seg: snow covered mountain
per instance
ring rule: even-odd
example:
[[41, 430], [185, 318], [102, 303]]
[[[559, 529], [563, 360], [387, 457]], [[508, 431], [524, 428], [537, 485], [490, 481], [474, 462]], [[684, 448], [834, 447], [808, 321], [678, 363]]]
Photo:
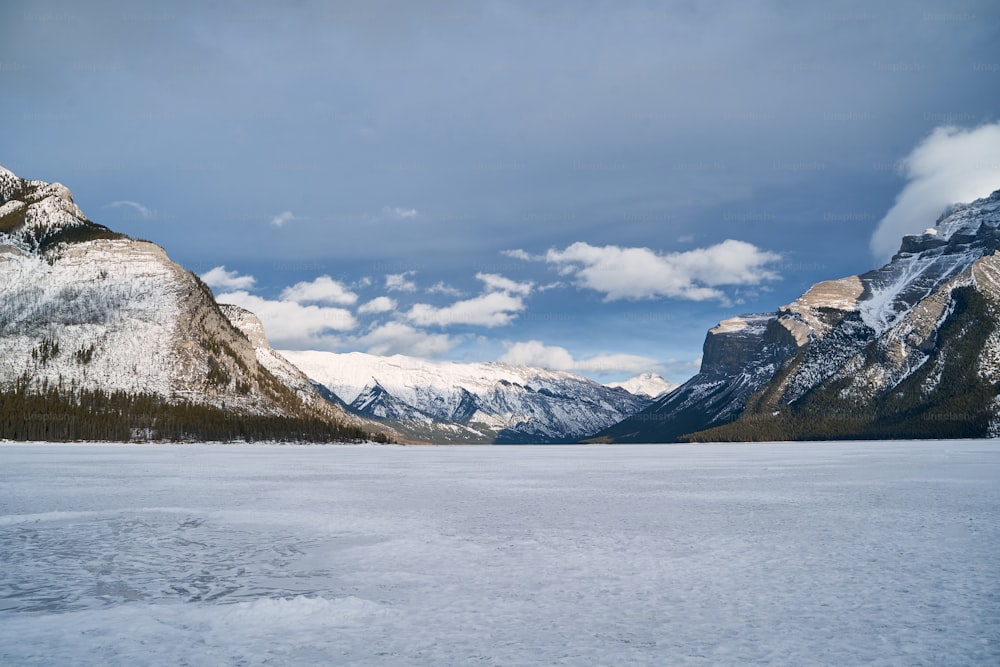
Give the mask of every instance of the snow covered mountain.
[[606, 387], [586, 378], [568, 373], [494, 363], [435, 362], [404, 356], [381, 357], [362, 353], [341, 354], [311, 351], [280, 351], [282, 355], [305, 372], [332, 399], [341, 401], [357, 414], [380, 420], [415, 440], [442, 442], [546, 443], [571, 441], [616, 423], [647, 406], [650, 400], [622, 389]]
[[605, 386], [613, 388], [621, 388], [633, 394], [643, 396], [652, 399], [658, 398], [679, 386], [675, 383], [670, 382], [666, 380], [659, 375], [651, 372], [647, 372], [620, 382], [607, 383]]
[[797, 300], [773, 313], [745, 315], [726, 320], [707, 333], [700, 373], [640, 413], [596, 435], [595, 440], [629, 442], [704, 440], [948, 437], [1000, 436], [1000, 256], [1000, 189], [987, 198], [953, 207], [923, 234], [904, 237], [899, 251], [886, 266], [864, 274], [816, 284]]
[[[54, 400], [79, 404], [82, 394], [143, 398], [146, 404], [205, 406], [217, 412], [198, 412], [230, 423], [235, 415], [255, 416], [261, 430], [267, 418], [319, 420], [335, 430], [351, 421], [343, 411], [325, 401], [308, 382], [269, 350], [261, 332], [255, 344], [223, 314], [209, 289], [195, 276], [169, 260], [162, 248], [148, 242], [133, 240], [88, 220], [73, 201], [70, 191], [62, 185], [21, 179], [0, 166], [0, 394], [19, 396], [25, 402], [32, 396], [50, 396]], [[154, 424], [136, 424], [137, 432], [156, 435]], [[189, 430], [198, 431], [197, 422]]]

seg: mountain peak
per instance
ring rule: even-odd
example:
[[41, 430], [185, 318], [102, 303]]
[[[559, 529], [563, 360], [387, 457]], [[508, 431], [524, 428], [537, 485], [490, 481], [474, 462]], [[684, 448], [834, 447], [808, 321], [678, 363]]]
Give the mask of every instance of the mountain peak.
[[[327, 403], [303, 374], [269, 348], [258, 319], [247, 311], [220, 308], [208, 287], [193, 274], [169, 260], [163, 249], [153, 243], [136, 241], [89, 221], [73, 202], [69, 189], [59, 184], [24, 180], [3, 168], [0, 177], [0, 393], [28, 401], [50, 401], [52, 416], [95, 396], [114, 396], [120, 401], [114, 438], [132, 438], [120, 419], [136, 406], [134, 420], [160, 421], [171, 439], [190, 437], [187, 425], [163, 417], [191, 410], [202, 416], [192, 429], [220, 437], [240, 437], [252, 433], [298, 438], [304, 427], [318, 438], [364, 437], [362, 422]], [[57, 432], [29, 419], [12, 431], [3, 423], [0, 434], [29, 432], [50, 436]], [[54, 420], [64, 438], [74, 437], [66, 419]], [[257, 420], [252, 429], [241, 419]], [[160, 433], [151, 426], [138, 432]]]
[[853, 437], [980, 437], [1000, 434], [1000, 408], [996, 388], [1000, 379], [1000, 230], [1000, 190], [987, 197], [951, 207], [928, 232], [903, 237], [900, 250], [886, 265], [864, 274], [818, 283], [795, 301], [768, 315], [746, 315], [725, 320], [707, 333], [700, 373], [641, 413], [594, 437], [602, 441], [673, 441], [680, 440], [815, 439]]
[[115, 234], [105, 227], [91, 222], [77, 206], [69, 189], [61, 184], [20, 178], [5, 168], [0, 167], [0, 244], [8, 245], [28, 253], [43, 252], [58, 243], [105, 238], [125, 238], [120, 234]]
[[979, 258], [994, 254], [1000, 247], [1000, 189], [988, 196], [969, 203], [953, 205], [937, 222], [931, 233], [904, 236], [899, 251], [888, 264], [859, 276], [864, 288], [857, 305], [864, 323], [880, 334], [891, 327], [903, 313], [943, 283], [966, 270]]
[[644, 396], [653, 399], [657, 398], [667, 393], [677, 387], [677, 384], [668, 381], [658, 374], [651, 372], [645, 372], [621, 382], [614, 382], [604, 385], [613, 388], [620, 388], [633, 394], [639, 396]]
[[22, 187], [23, 181], [12, 172], [0, 165], [0, 204], [6, 203], [10, 199], [14, 197], [15, 193], [19, 192]]

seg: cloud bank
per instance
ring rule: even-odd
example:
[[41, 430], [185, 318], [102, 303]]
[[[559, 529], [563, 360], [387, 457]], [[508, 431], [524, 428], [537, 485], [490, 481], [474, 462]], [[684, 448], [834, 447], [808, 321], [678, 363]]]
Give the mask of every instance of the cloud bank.
[[200, 278], [210, 287], [225, 290], [244, 290], [252, 288], [256, 281], [254, 277], [248, 275], [242, 276], [236, 271], [227, 271], [225, 266], [218, 266], [200, 275]]
[[419, 326], [475, 325], [490, 328], [510, 324], [525, 307], [524, 299], [533, 291], [533, 283], [515, 281], [498, 274], [477, 273], [476, 278], [484, 284], [484, 293], [476, 297], [459, 301], [444, 307], [436, 307], [429, 304], [419, 303], [412, 306], [406, 316], [409, 321]]
[[409, 280], [409, 276], [414, 275], [415, 271], [409, 271], [398, 274], [390, 274], [385, 276], [385, 286], [388, 291], [415, 292], [417, 288], [413, 281]]
[[331, 331], [342, 332], [352, 330], [357, 326], [357, 322], [351, 312], [342, 308], [305, 305], [289, 300], [269, 300], [242, 290], [238, 290], [218, 295], [217, 299], [219, 303], [227, 303], [236, 305], [251, 311], [259, 317], [263, 323], [268, 340], [274, 347], [293, 348], [304, 346], [314, 349], [322, 349], [328, 347], [329, 340], [325, 340]]
[[379, 296], [367, 302], [358, 308], [358, 313], [363, 314], [377, 314], [391, 312], [398, 306], [395, 300], [385, 296]]
[[308, 282], [300, 282], [283, 290], [281, 294], [281, 299], [305, 303], [325, 303], [341, 305], [352, 305], [357, 302], [358, 296], [344, 285], [328, 276], [324, 275]]
[[908, 182], [896, 199], [895, 204], [879, 223], [870, 241], [871, 252], [880, 259], [887, 259], [899, 248], [902, 235], [919, 233], [933, 224], [946, 207], [952, 204], [971, 201], [988, 195], [1000, 187], [1000, 122], [971, 129], [950, 127], [938, 127], [901, 162]]
[[375, 327], [367, 333], [357, 338], [356, 343], [369, 354], [382, 355], [402, 354], [427, 358], [432, 358], [447, 353], [461, 341], [446, 334], [429, 333], [400, 322], [389, 322]]
[[578, 286], [604, 293], [604, 301], [664, 297], [698, 301], [711, 299], [726, 300], [726, 295], [718, 286], [753, 285], [779, 277], [767, 266], [780, 259], [780, 254], [762, 250], [743, 241], [728, 240], [713, 246], [679, 253], [659, 254], [646, 247], [625, 248], [612, 245], [600, 247], [577, 241], [563, 250], [549, 250], [544, 260], [559, 267], [561, 274], [574, 277]]
[[500, 362], [515, 365], [535, 366], [553, 370], [587, 374], [624, 373], [635, 374], [659, 370], [659, 363], [654, 359], [637, 355], [621, 354], [600, 355], [580, 360], [575, 359], [569, 351], [560, 346], [548, 346], [537, 340], [523, 342], [509, 343], [506, 352], [499, 358]]

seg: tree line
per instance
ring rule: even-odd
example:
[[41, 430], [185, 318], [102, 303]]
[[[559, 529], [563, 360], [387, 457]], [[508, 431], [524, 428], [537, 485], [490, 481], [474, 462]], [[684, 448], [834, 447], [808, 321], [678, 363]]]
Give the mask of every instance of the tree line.
[[321, 443], [374, 441], [387, 443], [388, 439], [383, 433], [369, 433], [363, 429], [314, 417], [243, 414], [212, 406], [187, 402], [167, 402], [155, 395], [48, 387], [41, 391], [29, 389], [26, 382], [20, 382], [0, 395], [0, 439], [27, 441], [101, 441], [238, 442], [275, 441]]

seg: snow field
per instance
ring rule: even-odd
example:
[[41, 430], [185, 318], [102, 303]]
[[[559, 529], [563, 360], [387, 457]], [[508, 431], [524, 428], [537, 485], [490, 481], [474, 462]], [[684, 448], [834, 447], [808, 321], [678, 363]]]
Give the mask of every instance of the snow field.
[[368, 664], [651, 664], [998, 664], [1000, 655], [1000, 448], [986, 440], [961, 442], [579, 447], [391, 447], [55, 445], [0, 445], [0, 664]]

